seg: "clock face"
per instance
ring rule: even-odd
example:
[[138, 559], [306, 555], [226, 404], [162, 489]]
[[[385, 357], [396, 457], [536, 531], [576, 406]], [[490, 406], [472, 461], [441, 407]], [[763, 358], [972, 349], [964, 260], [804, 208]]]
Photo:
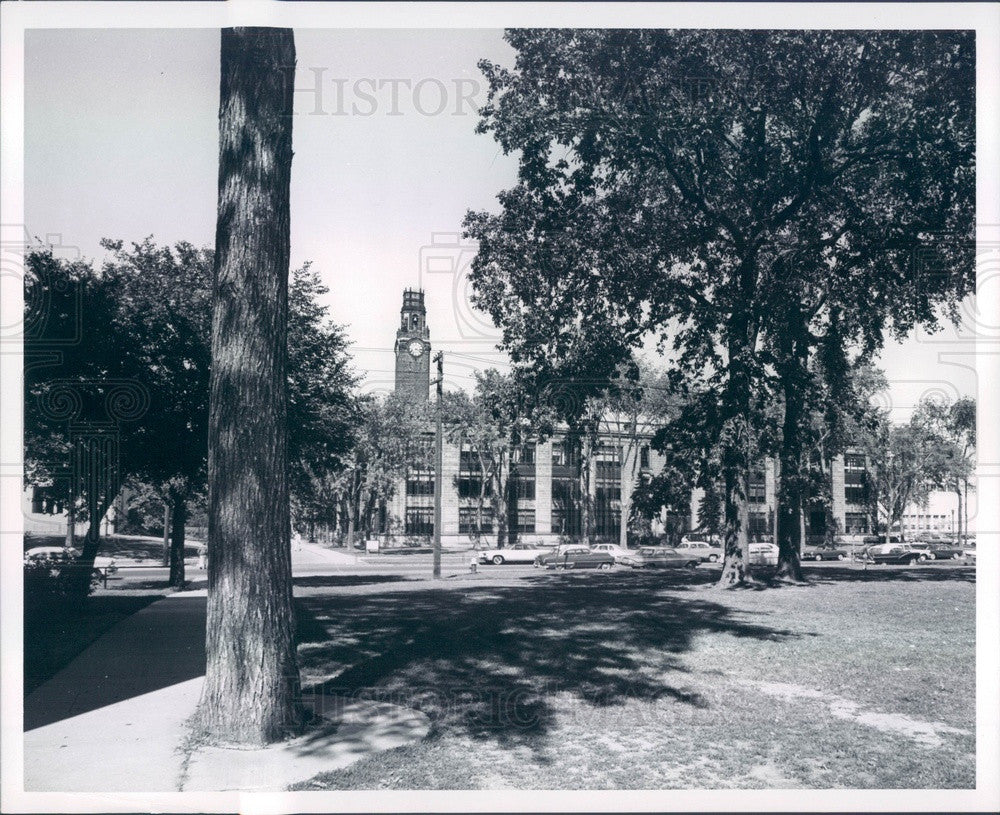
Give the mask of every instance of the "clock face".
[[415, 358], [420, 357], [424, 351], [424, 344], [419, 340], [412, 340], [407, 347], [408, 352]]

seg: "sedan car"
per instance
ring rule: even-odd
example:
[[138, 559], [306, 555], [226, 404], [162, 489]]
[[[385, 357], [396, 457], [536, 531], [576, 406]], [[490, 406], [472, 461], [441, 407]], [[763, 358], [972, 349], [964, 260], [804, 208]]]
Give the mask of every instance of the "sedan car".
[[532, 564], [538, 556], [552, 553], [552, 548], [528, 543], [516, 543], [508, 547], [483, 550], [478, 556], [478, 561], [483, 564], [491, 563], [495, 565], [501, 565], [505, 563], [517, 563]]
[[909, 545], [898, 543], [890, 543], [871, 546], [864, 551], [864, 559], [872, 563], [907, 564], [911, 564], [920, 560], [922, 554], [912, 549]]
[[822, 544], [814, 546], [809, 545], [803, 546], [801, 560], [813, 560], [817, 561], [826, 560], [846, 560], [848, 556], [848, 552], [844, 549], [835, 546]]
[[678, 547], [642, 547], [633, 557], [631, 564], [633, 568], [696, 568], [703, 561], [695, 554], [683, 551]]
[[960, 559], [964, 556], [964, 552], [962, 548], [949, 542], [931, 542], [930, 545], [936, 559]]
[[924, 542], [915, 541], [907, 544], [908, 548], [917, 553], [917, 561], [924, 562], [937, 559], [937, 555], [935, 550], [931, 544]]
[[584, 569], [589, 568], [602, 569], [610, 569], [614, 564], [614, 559], [611, 554], [601, 551], [594, 551], [585, 546], [575, 545], [576, 546], [561, 547], [558, 551], [540, 555], [535, 560], [535, 566], [551, 569]]
[[778, 561], [778, 557], [779, 553], [778, 546], [771, 542], [756, 542], [748, 544], [749, 550], [749, 559], [751, 564], [757, 565], [776, 566]]
[[724, 551], [721, 545], [713, 542], [692, 539], [686, 536], [674, 548], [679, 554], [697, 556], [700, 562], [709, 562], [714, 563], [720, 561], [723, 557]]
[[636, 550], [630, 550], [623, 547], [618, 544], [605, 543], [597, 544], [590, 547], [592, 551], [599, 552], [605, 552], [611, 555], [616, 564], [630, 565], [637, 554]]

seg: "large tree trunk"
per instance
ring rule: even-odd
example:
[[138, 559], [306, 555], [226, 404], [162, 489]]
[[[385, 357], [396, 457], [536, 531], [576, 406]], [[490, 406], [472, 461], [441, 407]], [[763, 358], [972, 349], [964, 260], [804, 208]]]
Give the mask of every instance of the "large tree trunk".
[[171, 519], [169, 570], [169, 585], [174, 588], [183, 589], [186, 581], [184, 556], [185, 538], [185, 528], [187, 517], [186, 496], [176, 492], [172, 501], [173, 509]]
[[725, 409], [728, 416], [722, 431], [721, 458], [725, 494], [724, 517], [724, 562], [719, 584], [723, 589], [755, 584], [749, 557], [748, 523], [749, 511], [747, 501], [749, 478], [751, 427], [749, 355], [753, 344], [748, 341], [748, 316], [744, 314], [735, 319], [729, 329], [728, 356], [729, 375], [725, 395]]
[[304, 717], [299, 698], [300, 681], [294, 641], [290, 547], [290, 512], [287, 476], [287, 291], [289, 260], [289, 196], [295, 49], [290, 29], [234, 28], [221, 33], [220, 144], [216, 246], [214, 275], [208, 471], [209, 493], [209, 541], [206, 675], [198, 713], [203, 734], [210, 742], [248, 747], [264, 745], [300, 731]]
[[804, 532], [804, 519], [803, 506], [805, 502], [802, 429], [809, 348], [803, 337], [802, 326], [803, 317], [796, 302], [788, 308], [785, 328], [780, 343], [781, 348], [778, 372], [781, 379], [784, 410], [779, 458], [781, 476], [776, 521], [779, 552], [776, 577], [799, 582], [803, 580], [800, 562], [800, 556]]
[[800, 378], [789, 371], [784, 378], [783, 388], [785, 405], [780, 458], [780, 487], [778, 494], [777, 531], [779, 552], [778, 557], [777, 577], [799, 582], [803, 580], [800, 562], [800, 556], [804, 523], [803, 506], [804, 501], [801, 426], [803, 410], [803, 397]]

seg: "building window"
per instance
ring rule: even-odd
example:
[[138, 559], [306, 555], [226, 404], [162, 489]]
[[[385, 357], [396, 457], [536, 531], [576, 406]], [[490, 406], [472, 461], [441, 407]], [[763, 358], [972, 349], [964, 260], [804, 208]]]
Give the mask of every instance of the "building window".
[[[476, 534], [476, 530], [477, 512], [475, 507], [459, 507], [459, 534]], [[484, 507], [482, 514], [482, 524], [478, 531], [481, 534], [488, 534], [493, 532], [493, 516], [491, 508]]]
[[614, 539], [619, 538], [621, 519], [621, 448], [609, 445], [601, 445], [596, 451], [594, 518], [596, 535], [601, 538]]
[[433, 507], [406, 507], [405, 532], [410, 535], [429, 535], [433, 534], [434, 528], [434, 511]]
[[517, 533], [534, 533], [535, 529], [535, 509], [523, 509], [519, 508], [517, 514]]
[[864, 534], [869, 531], [867, 514], [855, 512], [847, 512], [845, 515], [845, 534]]
[[533, 465], [535, 461], [536, 446], [534, 442], [529, 442], [514, 447], [511, 452], [511, 461], [516, 464]]
[[650, 447], [647, 445], [643, 445], [640, 449], [640, 468], [645, 469], [650, 469]]
[[865, 456], [858, 454], [851, 454], [849, 453], [844, 456], [845, 465], [845, 470], [851, 470], [864, 471], [867, 469]]
[[552, 442], [552, 463], [554, 467], [563, 467], [578, 466], [580, 458], [578, 446], [573, 440], [564, 438]]
[[766, 502], [766, 477], [764, 471], [757, 469], [750, 472], [748, 483], [748, 495], [747, 499], [749, 503], [761, 504]]
[[575, 478], [554, 478], [552, 482], [552, 532], [556, 534], [571, 535], [580, 534], [581, 527], [580, 504], [580, 484]]
[[[483, 479], [480, 461], [475, 449], [463, 442], [460, 452], [458, 483], [458, 493], [460, 498], [479, 498]], [[487, 481], [483, 493], [485, 498], [492, 494], [491, 483]]]
[[534, 477], [527, 477], [519, 475], [514, 482], [515, 486], [516, 496], [518, 500], [535, 500], [535, 492], [536, 482]]
[[409, 496], [430, 496], [434, 495], [434, 481], [432, 477], [430, 478], [417, 474], [412, 474], [407, 476], [406, 485], [406, 494]]
[[863, 505], [868, 502], [868, 497], [866, 470], [866, 461], [864, 455], [854, 454], [845, 454], [844, 461], [845, 504]]
[[750, 511], [748, 518], [748, 534], [752, 536], [760, 537], [772, 534], [771, 533], [768, 513], [759, 511]]

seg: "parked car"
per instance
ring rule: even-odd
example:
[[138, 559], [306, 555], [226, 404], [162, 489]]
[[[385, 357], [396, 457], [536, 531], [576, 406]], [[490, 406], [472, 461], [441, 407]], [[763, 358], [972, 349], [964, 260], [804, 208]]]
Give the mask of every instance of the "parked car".
[[68, 562], [74, 560], [80, 556], [80, 551], [71, 547], [43, 546], [30, 548], [24, 552], [24, 561], [38, 561], [47, 560]]
[[630, 565], [634, 568], [696, 568], [703, 561], [696, 553], [683, 550], [679, 547], [642, 547], [634, 556]]
[[623, 547], [618, 544], [606, 543], [592, 545], [591, 550], [597, 552], [605, 552], [611, 555], [616, 564], [630, 565], [637, 553], [635, 550], [630, 550]]
[[[82, 554], [79, 550], [73, 547], [41, 546], [29, 549], [24, 552], [24, 558], [25, 562], [53, 561], [59, 563], [71, 563], [77, 560]], [[115, 573], [118, 568], [113, 558], [106, 556], [96, 556], [94, 560], [94, 568], [105, 570], [110, 574]]]
[[610, 569], [614, 564], [614, 559], [611, 554], [601, 551], [593, 551], [589, 547], [580, 545], [561, 547], [559, 551], [539, 555], [535, 560], [536, 566], [552, 569], [583, 569], [587, 568]]
[[873, 563], [904, 564], [911, 564], [920, 560], [921, 554], [906, 544], [899, 543], [877, 544], [869, 547], [864, 551], [864, 559]]
[[930, 543], [914, 541], [907, 544], [910, 549], [917, 553], [919, 562], [923, 562], [936, 559], [936, 552]]
[[848, 556], [847, 550], [833, 545], [822, 544], [824, 545], [805, 545], [802, 550], [801, 559], [818, 561], [825, 560], [846, 560]]
[[539, 555], [552, 553], [552, 548], [530, 543], [516, 543], [508, 547], [487, 549], [479, 553], [478, 561], [483, 564], [491, 563], [495, 565], [501, 565], [505, 563], [519, 563], [532, 564]]
[[754, 565], [759, 565], [776, 566], [778, 561], [779, 547], [771, 542], [757, 542], [749, 544], [749, 553], [750, 563]]
[[711, 542], [706, 540], [699, 540], [689, 539], [689, 536], [684, 536], [674, 549], [680, 554], [697, 556], [701, 562], [710, 562], [714, 563], [722, 560], [724, 551], [721, 545], [715, 542]]
[[961, 559], [965, 553], [961, 547], [950, 542], [931, 542], [930, 545], [934, 553], [936, 559]]

